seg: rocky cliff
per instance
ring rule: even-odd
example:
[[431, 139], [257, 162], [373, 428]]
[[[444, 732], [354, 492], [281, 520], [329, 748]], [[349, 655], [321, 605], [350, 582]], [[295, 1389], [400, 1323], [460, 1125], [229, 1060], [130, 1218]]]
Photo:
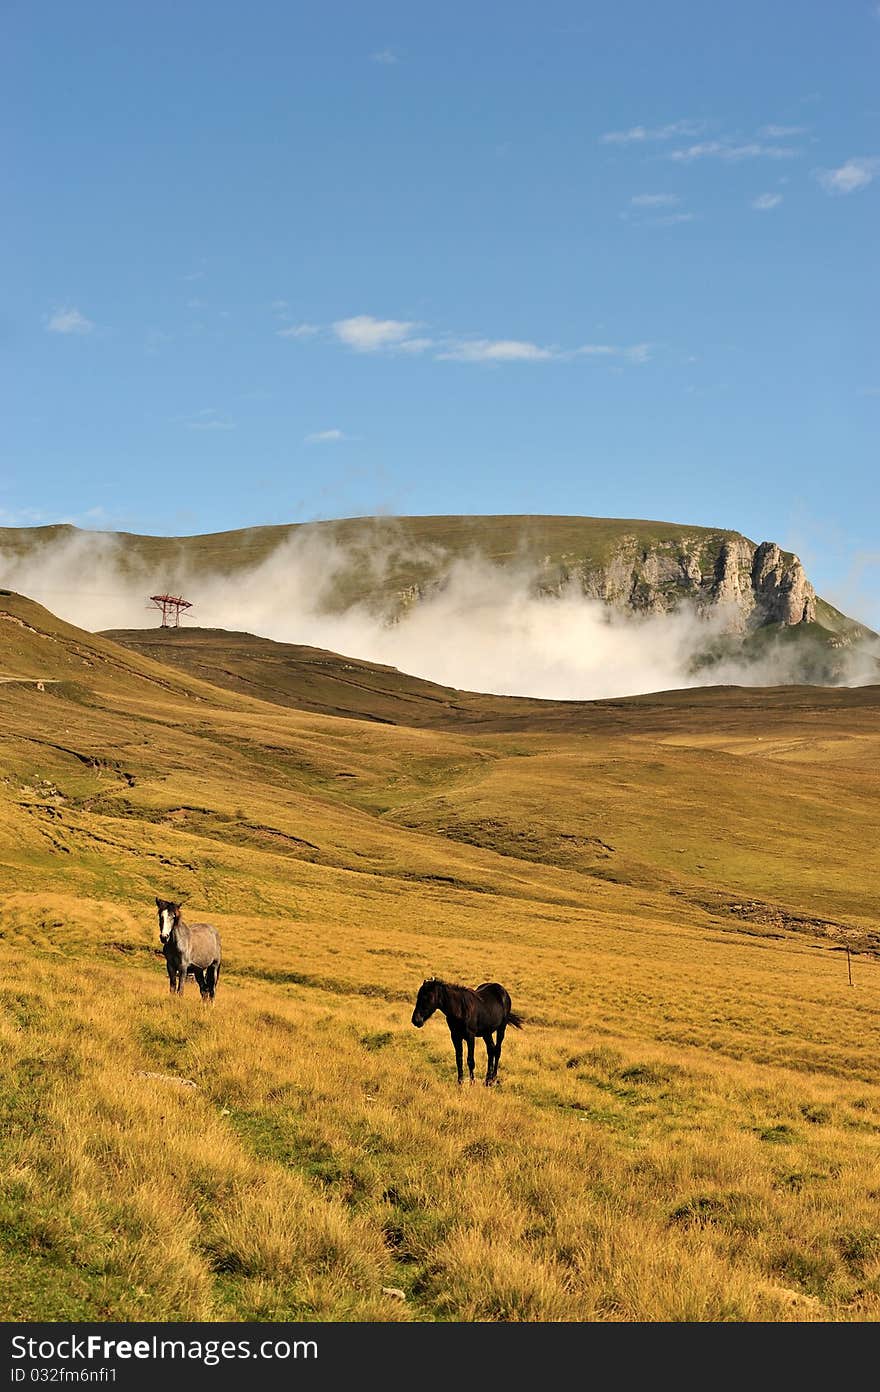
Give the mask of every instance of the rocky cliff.
[[[703, 613], [721, 606], [726, 614], [728, 630], [742, 633], [767, 625], [797, 625], [817, 622], [817, 597], [799, 559], [768, 540], [758, 545], [736, 533], [682, 531], [681, 536], [649, 539], [636, 533], [619, 535], [600, 557], [587, 551], [511, 558], [511, 563], [529, 567], [539, 593], [560, 595], [574, 588], [615, 608], [645, 613], [664, 613], [688, 601]], [[395, 592], [398, 616], [443, 586], [445, 581], [442, 563], [430, 576]]]
[[683, 537], [675, 541], [658, 541], [645, 548], [635, 536], [621, 538], [611, 558], [596, 566], [588, 561], [573, 567], [561, 584], [577, 578], [584, 592], [617, 607], [656, 613], [671, 610], [683, 601], [692, 601], [701, 611], [721, 604], [729, 611], [729, 627], [741, 631], [766, 624], [792, 625], [816, 621], [816, 595], [797, 556], [784, 552], [772, 541], [757, 545], [743, 537], [724, 534], [715, 545], [701, 537]]

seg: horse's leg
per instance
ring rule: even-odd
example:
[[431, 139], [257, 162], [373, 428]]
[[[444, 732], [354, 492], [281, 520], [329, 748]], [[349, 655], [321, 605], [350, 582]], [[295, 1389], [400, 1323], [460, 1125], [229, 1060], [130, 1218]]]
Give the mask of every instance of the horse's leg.
[[205, 974], [206, 980], [206, 998], [213, 1002], [219, 973], [219, 963], [212, 963], [207, 969]]
[[177, 970], [176, 991], [178, 995], [182, 996], [187, 974], [187, 970], [186, 966], [183, 966]]
[[206, 979], [206, 973], [204, 969], [198, 967], [194, 967], [193, 972], [199, 987], [201, 999], [204, 1001], [208, 998], [208, 989]]
[[506, 1023], [502, 1022], [497, 1031], [493, 1065], [492, 1076], [493, 1083], [497, 1080], [498, 1066], [501, 1052], [501, 1048], [506, 1029]]
[[475, 1042], [475, 1034], [470, 1032], [466, 1034], [467, 1044], [467, 1059], [470, 1082], [473, 1084], [475, 1079], [474, 1073], [475, 1067], [475, 1058], [474, 1054]]
[[177, 974], [176, 969], [170, 962], [166, 962], [167, 971], [169, 979], [169, 988], [171, 993], [174, 994], [176, 989], [176, 978]]
[[456, 1057], [457, 1079], [460, 1086], [463, 1082], [463, 1035], [455, 1030], [450, 1029], [451, 1036], [453, 1041]]
[[488, 1031], [483, 1036], [487, 1051], [487, 1070], [485, 1084], [487, 1086], [491, 1085], [492, 1075], [492, 1070], [494, 1051], [494, 1046], [492, 1036], [492, 1032]]

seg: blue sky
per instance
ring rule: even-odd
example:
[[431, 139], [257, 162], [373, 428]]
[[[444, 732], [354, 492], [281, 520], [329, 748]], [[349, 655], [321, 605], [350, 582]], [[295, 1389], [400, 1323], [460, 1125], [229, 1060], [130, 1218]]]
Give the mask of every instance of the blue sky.
[[873, 3], [566, 2], [318, 3], [113, 3], [13, 0], [5, 6], [0, 98], [7, 195], [0, 232], [6, 274], [0, 326], [4, 373], [0, 518], [7, 526], [65, 519], [93, 527], [176, 534], [361, 513], [583, 513], [721, 525], [798, 549], [820, 589], [870, 622], [880, 623], [877, 452], [880, 391], [876, 257], [880, 192], [880, 5]]

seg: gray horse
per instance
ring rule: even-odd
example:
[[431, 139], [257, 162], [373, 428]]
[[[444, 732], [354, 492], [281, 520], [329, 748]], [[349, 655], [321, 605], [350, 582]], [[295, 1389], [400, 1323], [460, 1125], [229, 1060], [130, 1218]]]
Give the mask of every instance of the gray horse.
[[188, 970], [196, 977], [203, 1001], [213, 1001], [220, 970], [221, 954], [220, 935], [212, 925], [202, 923], [189, 925], [182, 920], [181, 905], [156, 897], [160, 939], [162, 943], [172, 993], [182, 994]]

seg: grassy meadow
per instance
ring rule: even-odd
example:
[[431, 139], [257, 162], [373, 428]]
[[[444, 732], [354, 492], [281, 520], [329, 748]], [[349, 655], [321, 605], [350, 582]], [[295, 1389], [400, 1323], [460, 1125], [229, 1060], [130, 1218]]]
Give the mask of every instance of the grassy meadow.
[[[288, 681], [283, 705], [261, 698], [257, 672], [223, 686], [66, 625], [27, 600], [0, 596], [0, 1312], [4, 1319], [92, 1320], [851, 1321], [880, 1316], [880, 925], [876, 909], [880, 690], [710, 691], [579, 705], [421, 694], [431, 713], [419, 721], [417, 684], [372, 686], [359, 717], [351, 681], [334, 699], [322, 674], [321, 703], [346, 715], [296, 709]], [[506, 1036], [497, 1089], [456, 1087], [452, 1045], [440, 1016], [417, 1032], [409, 1023], [418, 984], [430, 973], [455, 981], [501, 980], [527, 1024]], [[191, 982], [182, 1001], [169, 998], [153, 896], [186, 899], [185, 917], [212, 920], [223, 934], [224, 964], [214, 1009], [203, 1007]]]

